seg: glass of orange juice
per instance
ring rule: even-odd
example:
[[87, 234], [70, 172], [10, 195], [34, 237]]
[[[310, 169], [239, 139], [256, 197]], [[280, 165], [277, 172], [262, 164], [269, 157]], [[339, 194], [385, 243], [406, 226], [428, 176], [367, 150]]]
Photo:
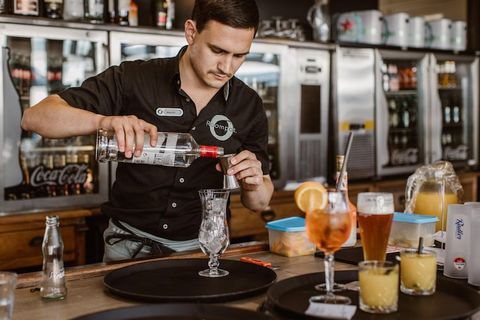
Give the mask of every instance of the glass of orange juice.
[[307, 235], [310, 241], [315, 244], [318, 249], [324, 252], [325, 256], [324, 260], [325, 268], [325, 284], [326, 290], [325, 294], [311, 297], [309, 302], [317, 302], [337, 304], [348, 304], [352, 301], [348, 297], [337, 295], [333, 293], [334, 276], [334, 254], [343, 244], [349, 237], [352, 226], [348, 202], [344, 192], [332, 192], [326, 192], [326, 201], [322, 208], [311, 209], [306, 212], [306, 229]]

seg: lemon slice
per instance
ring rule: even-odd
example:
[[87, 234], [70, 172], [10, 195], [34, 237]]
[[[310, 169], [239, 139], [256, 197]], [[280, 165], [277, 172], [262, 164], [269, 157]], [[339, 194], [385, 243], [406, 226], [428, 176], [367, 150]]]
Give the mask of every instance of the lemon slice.
[[294, 194], [294, 199], [297, 206], [302, 212], [305, 212], [317, 209], [322, 209], [326, 206], [327, 202], [327, 191], [321, 183], [313, 181], [308, 181], [301, 184], [296, 190]]

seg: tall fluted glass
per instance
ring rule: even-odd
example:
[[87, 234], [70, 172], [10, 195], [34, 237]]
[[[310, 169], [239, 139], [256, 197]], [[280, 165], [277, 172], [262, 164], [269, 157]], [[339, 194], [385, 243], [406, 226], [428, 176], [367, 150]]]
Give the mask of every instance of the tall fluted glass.
[[226, 211], [229, 194], [229, 191], [221, 189], [204, 189], [199, 191], [202, 207], [202, 220], [199, 232], [199, 241], [201, 250], [209, 256], [208, 269], [199, 272], [199, 276], [212, 277], [220, 277], [228, 275], [228, 271], [219, 268], [219, 256], [225, 251], [229, 244], [229, 233], [226, 215]]

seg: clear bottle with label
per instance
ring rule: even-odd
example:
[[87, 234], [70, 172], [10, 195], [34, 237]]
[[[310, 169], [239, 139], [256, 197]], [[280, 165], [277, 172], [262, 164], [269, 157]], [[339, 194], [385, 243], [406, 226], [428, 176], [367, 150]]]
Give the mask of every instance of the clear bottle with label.
[[58, 216], [46, 216], [46, 228], [42, 246], [43, 258], [42, 280], [40, 288], [40, 296], [45, 299], [49, 299], [58, 300], [63, 299], [67, 296], [67, 291], [63, 260], [63, 251], [64, 247], [59, 228], [59, 220]]
[[346, 193], [346, 197], [349, 205], [349, 211], [350, 217], [352, 224], [352, 226], [348, 240], [343, 244], [343, 247], [348, 247], [355, 246], [357, 241], [357, 210], [355, 205], [349, 200], [348, 195], [348, 176], [346, 171], [344, 175], [342, 181], [338, 181], [340, 177], [340, 173], [345, 159], [344, 155], [336, 155], [336, 179], [338, 186], [339, 184], [338, 190]]
[[203, 157], [216, 158], [224, 155], [224, 151], [223, 147], [199, 145], [189, 133], [184, 133], [158, 132], [158, 138], [157, 143], [153, 148], [150, 144], [150, 136], [145, 133], [144, 144], [142, 153], [139, 157], [133, 156], [130, 158], [125, 157], [124, 152], [120, 152], [116, 140], [114, 132], [110, 130], [99, 129], [97, 133], [96, 152], [96, 159], [100, 162], [111, 161], [168, 166], [173, 167], [188, 167], [196, 158]]

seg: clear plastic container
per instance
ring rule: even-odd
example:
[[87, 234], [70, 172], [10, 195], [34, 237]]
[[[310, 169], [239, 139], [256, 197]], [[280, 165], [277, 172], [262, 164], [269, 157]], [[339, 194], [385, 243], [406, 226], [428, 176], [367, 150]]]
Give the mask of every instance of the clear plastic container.
[[423, 215], [403, 213], [395, 213], [394, 216], [389, 239], [389, 245], [404, 247], [409, 248], [414, 248], [418, 247], [419, 237], [423, 237], [424, 241], [423, 246], [433, 246], [434, 242], [435, 226], [438, 220], [438, 217], [429, 215]]
[[305, 219], [300, 217], [291, 217], [269, 222], [266, 226], [269, 232], [269, 241], [270, 251], [277, 254], [289, 257], [307, 255], [313, 254], [316, 250], [315, 245], [309, 241], [306, 234], [305, 227]]

